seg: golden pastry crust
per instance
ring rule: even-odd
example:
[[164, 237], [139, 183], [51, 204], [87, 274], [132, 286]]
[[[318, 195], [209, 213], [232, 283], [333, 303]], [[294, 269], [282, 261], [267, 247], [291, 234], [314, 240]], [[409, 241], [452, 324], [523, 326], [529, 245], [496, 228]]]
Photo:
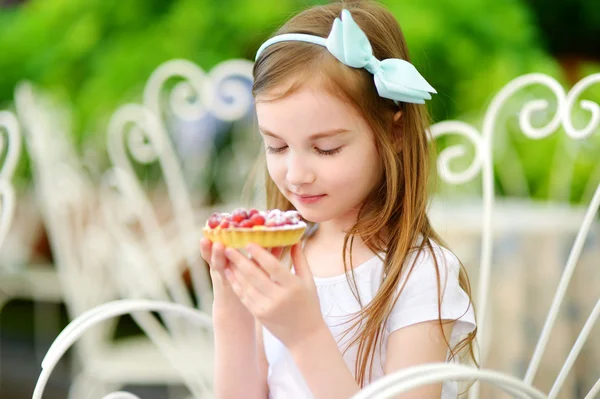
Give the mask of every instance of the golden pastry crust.
[[230, 213], [214, 214], [208, 219], [203, 230], [204, 236], [213, 242], [219, 242], [229, 247], [238, 248], [246, 247], [251, 242], [266, 248], [291, 246], [299, 242], [307, 227], [306, 223], [302, 221], [296, 211], [281, 211], [276, 209], [268, 211], [247, 210], [240, 208]]

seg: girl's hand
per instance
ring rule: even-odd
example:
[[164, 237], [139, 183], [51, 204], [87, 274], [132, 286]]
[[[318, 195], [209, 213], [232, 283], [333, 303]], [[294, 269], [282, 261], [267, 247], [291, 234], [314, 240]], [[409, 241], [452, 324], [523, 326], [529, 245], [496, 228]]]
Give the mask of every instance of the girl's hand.
[[223, 271], [230, 266], [228, 261], [224, 254], [224, 246], [220, 243], [213, 244], [211, 241], [206, 238], [202, 238], [200, 243], [201, 255], [208, 264], [210, 268], [210, 274], [214, 284], [221, 284], [227, 286], [229, 285]]
[[[210, 268], [210, 273], [213, 283], [219, 283], [225, 286], [229, 286], [230, 285], [224, 273], [226, 269], [230, 268], [231, 264], [224, 254], [225, 248], [221, 243], [213, 243], [206, 238], [202, 238], [200, 243], [201, 255], [208, 264]], [[275, 257], [280, 258], [283, 248], [278, 247], [272, 249], [271, 252]]]
[[326, 327], [321, 312], [316, 288], [310, 268], [299, 244], [293, 246], [291, 252], [292, 262], [296, 274], [292, 274], [270, 251], [252, 243], [247, 249], [252, 259], [231, 248], [227, 248], [225, 254], [231, 265], [224, 273], [231, 284], [232, 289], [251, 313], [275, 336], [288, 348], [301, 342]]
[[230, 263], [224, 254], [225, 247], [220, 243], [214, 243], [203, 237], [200, 244], [201, 254], [204, 260], [208, 263], [210, 270], [210, 274], [213, 285], [214, 298], [213, 309], [213, 318], [216, 324], [226, 323], [228, 326], [232, 319], [239, 321], [244, 319], [250, 327], [253, 323], [253, 319], [248, 311], [231, 288], [230, 284], [225, 276], [224, 272], [231, 267]]

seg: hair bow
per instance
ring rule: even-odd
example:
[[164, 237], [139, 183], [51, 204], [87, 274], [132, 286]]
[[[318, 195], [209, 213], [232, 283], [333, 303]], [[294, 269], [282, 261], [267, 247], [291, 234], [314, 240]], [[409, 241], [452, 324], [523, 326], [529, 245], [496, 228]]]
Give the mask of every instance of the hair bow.
[[283, 41], [299, 41], [312, 43], [326, 47], [331, 54], [344, 64], [354, 68], [364, 68], [374, 75], [374, 82], [378, 93], [381, 97], [403, 102], [423, 104], [427, 100], [431, 99], [431, 93], [437, 93], [435, 89], [427, 82], [412, 64], [405, 60], [394, 58], [379, 60], [374, 56], [371, 45], [366, 35], [353, 19], [350, 12], [344, 8], [340, 18], [335, 19], [330, 33], [327, 38], [312, 35], [291, 33], [275, 36], [265, 42], [256, 53], [257, 59], [264, 49], [270, 45]]

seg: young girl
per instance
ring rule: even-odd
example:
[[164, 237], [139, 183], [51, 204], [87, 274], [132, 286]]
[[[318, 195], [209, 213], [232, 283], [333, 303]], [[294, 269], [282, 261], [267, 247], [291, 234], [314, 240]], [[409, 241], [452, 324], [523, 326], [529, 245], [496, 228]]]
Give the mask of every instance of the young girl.
[[[425, 102], [435, 91], [410, 63], [404, 38], [395, 18], [381, 6], [371, 2], [355, 1], [313, 7], [293, 17], [259, 49], [254, 70], [253, 90], [259, 126], [265, 148], [268, 173], [266, 190], [268, 209], [297, 210], [310, 225], [302, 242], [290, 248], [291, 270], [281, 255], [281, 249], [271, 251], [250, 244], [247, 255], [204, 239], [201, 244], [203, 258], [210, 264], [215, 297], [213, 314], [216, 346], [215, 388], [216, 398], [287, 398], [348, 399], [366, 385], [388, 373], [419, 364], [455, 360], [462, 350], [471, 352], [476, 329], [467, 277], [458, 259], [441, 244], [426, 215], [429, 154]], [[448, 382], [419, 388], [402, 398], [457, 398], [457, 384]]]

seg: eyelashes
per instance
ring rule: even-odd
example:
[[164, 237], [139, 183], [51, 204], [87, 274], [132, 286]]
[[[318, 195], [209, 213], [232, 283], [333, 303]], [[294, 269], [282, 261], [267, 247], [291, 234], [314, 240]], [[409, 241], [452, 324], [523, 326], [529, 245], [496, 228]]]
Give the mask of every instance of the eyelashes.
[[320, 155], [330, 156], [338, 153], [341, 151], [342, 147], [340, 147], [330, 150], [322, 150], [318, 148], [315, 147], [315, 151]]
[[[331, 156], [336, 154], [340, 152], [342, 148], [343, 147], [339, 147], [331, 150], [323, 150], [316, 147], [314, 149], [317, 154], [325, 156]], [[276, 147], [277, 148], [272, 147], [268, 146], [270, 147], [267, 147], [267, 153], [272, 154], [279, 154], [286, 150], [288, 146]]]
[[288, 146], [278, 147], [276, 148], [268, 146], [267, 148], [267, 152], [270, 154], [278, 154], [284, 151], [287, 147]]

